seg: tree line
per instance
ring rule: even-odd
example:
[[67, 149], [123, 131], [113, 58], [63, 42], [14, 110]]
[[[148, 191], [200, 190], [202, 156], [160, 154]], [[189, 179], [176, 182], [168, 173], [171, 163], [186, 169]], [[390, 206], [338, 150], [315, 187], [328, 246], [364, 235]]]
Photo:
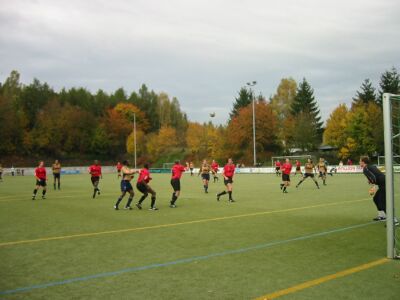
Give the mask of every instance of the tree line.
[[324, 128], [314, 90], [305, 78], [298, 84], [293, 78], [283, 78], [274, 95], [268, 99], [245, 86], [239, 89], [226, 125], [215, 125], [211, 122], [201, 124], [190, 121], [180, 107], [179, 100], [164, 93], [156, 93], [143, 84], [140, 89], [129, 94], [121, 87], [111, 94], [98, 89], [94, 94], [84, 88], [61, 89], [58, 93], [47, 84], [35, 79], [27, 85], [20, 83], [20, 74], [14, 70], [0, 85], [0, 116], [2, 127], [0, 134], [0, 153], [1, 157], [16, 156], [43, 157], [65, 159], [74, 158], [89, 159], [96, 158], [112, 161], [133, 155], [135, 148], [133, 125], [134, 117], [137, 125], [136, 139], [138, 163], [149, 162], [156, 166], [178, 159], [198, 161], [204, 158], [212, 158], [222, 161], [228, 157], [251, 166], [253, 160], [252, 113], [252, 101], [255, 106], [256, 148], [260, 163], [272, 155], [287, 154], [294, 149], [305, 151], [315, 151], [323, 143], [336, 147], [338, 158], [343, 159], [364, 154], [383, 153], [383, 133], [381, 99], [384, 92], [400, 94], [400, 80], [396, 69], [392, 68], [380, 76], [379, 91], [375, 89], [369, 79], [365, 80], [354, 96], [351, 107], [341, 104], [332, 112]]

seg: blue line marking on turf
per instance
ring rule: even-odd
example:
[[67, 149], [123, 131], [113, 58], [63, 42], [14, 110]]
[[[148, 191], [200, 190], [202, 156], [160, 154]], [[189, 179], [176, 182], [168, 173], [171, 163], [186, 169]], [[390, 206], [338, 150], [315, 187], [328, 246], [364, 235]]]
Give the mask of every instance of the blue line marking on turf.
[[326, 235], [363, 227], [373, 224], [377, 224], [377, 222], [367, 222], [369, 223], [360, 224], [342, 228], [307, 235], [284, 240], [277, 241], [243, 248], [214, 253], [208, 255], [191, 257], [163, 263], [146, 265], [146, 266], [133, 267], [110, 272], [101, 273], [80, 277], [40, 284], [23, 287], [10, 290], [0, 291], [0, 295], [7, 295], [22, 292], [27, 292], [32, 290], [45, 288], [63, 285], [78, 282], [86, 281], [94, 279], [115, 276], [126, 273], [135, 272], [153, 269], [175, 265], [210, 259], [211, 258], [219, 257], [234, 254], [238, 254], [250, 251], [262, 249], [297, 241], [309, 239]]

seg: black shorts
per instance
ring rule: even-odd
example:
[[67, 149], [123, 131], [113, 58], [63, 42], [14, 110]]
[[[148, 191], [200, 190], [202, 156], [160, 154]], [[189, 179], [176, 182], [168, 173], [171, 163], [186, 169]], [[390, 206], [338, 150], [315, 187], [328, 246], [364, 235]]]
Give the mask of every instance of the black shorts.
[[296, 171], [300, 171], [301, 169], [301, 167], [296, 167]]
[[46, 187], [47, 183], [46, 185], [46, 180], [44, 179], [40, 180], [36, 180], [36, 185], [39, 186]]
[[99, 182], [99, 178], [101, 177], [98, 176], [93, 176], [95, 177], [91, 177], [91, 181], [93, 185], [95, 182]]
[[209, 181], [210, 179], [210, 174], [201, 174], [202, 179], [205, 180]]
[[233, 178], [231, 177], [227, 177], [227, 179], [224, 178], [224, 183], [225, 185], [230, 184], [234, 183], [233, 182]]
[[137, 183], [136, 186], [139, 191], [144, 194], [148, 193], [148, 188], [146, 184], [142, 183]]
[[305, 173], [304, 175], [304, 179], [305, 178], [309, 177], [314, 178], [314, 174], [312, 173]]
[[280, 171], [280, 167], [276, 167], [275, 169], [277, 173], [278, 172]]
[[212, 170], [213, 174], [217, 174], [218, 173], [218, 169], [214, 169]]
[[60, 179], [60, 173], [53, 173], [54, 180], [55, 179], [57, 178]]
[[322, 177], [326, 176], [326, 172], [324, 171], [325, 172], [320, 171], [319, 174], [320, 177]]
[[177, 192], [175, 191], [180, 191], [180, 179], [171, 179], [171, 186], [172, 186], [174, 191]]
[[133, 188], [130, 181], [128, 180], [121, 180], [121, 192], [129, 192], [133, 190]]
[[289, 183], [290, 179], [290, 175], [288, 174], [282, 174], [282, 181], [288, 181]]

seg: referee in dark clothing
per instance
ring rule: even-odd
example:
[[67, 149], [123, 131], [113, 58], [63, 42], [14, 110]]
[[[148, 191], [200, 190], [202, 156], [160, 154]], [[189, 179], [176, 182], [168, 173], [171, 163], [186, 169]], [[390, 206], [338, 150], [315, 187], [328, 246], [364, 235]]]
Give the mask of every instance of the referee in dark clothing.
[[[378, 211], [378, 216], [372, 220], [377, 221], [382, 221], [386, 220], [386, 194], [385, 179], [385, 175], [374, 165], [370, 165], [370, 160], [368, 156], [362, 156], [360, 159], [360, 165], [363, 169], [363, 173], [367, 178], [369, 183], [378, 186], [378, 190], [374, 193], [373, 199]], [[395, 217], [394, 221], [397, 226], [399, 223]]]

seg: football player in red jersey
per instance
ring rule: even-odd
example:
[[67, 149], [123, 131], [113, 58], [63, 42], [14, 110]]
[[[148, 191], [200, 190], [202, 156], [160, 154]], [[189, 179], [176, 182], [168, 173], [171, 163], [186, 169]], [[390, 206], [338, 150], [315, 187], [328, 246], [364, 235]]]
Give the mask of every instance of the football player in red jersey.
[[235, 164], [234, 166], [233, 161], [230, 157], [227, 164], [224, 167], [222, 173], [222, 174], [224, 178], [224, 183], [226, 187], [227, 190], [225, 190], [217, 195], [217, 201], [219, 201], [220, 197], [228, 192], [229, 196], [229, 202], [235, 202], [232, 197], [232, 192], [233, 178], [235, 171]]
[[294, 175], [300, 174], [301, 175], [302, 175], [301, 168], [301, 162], [297, 160], [296, 159], [295, 165], [296, 167]]
[[290, 184], [290, 175], [292, 168], [292, 164], [291, 164], [289, 159], [287, 158], [282, 166], [282, 182], [280, 185], [280, 187], [283, 191], [283, 193], [287, 193], [287, 188]]
[[140, 199], [136, 205], [139, 209], [143, 209], [141, 205], [142, 203], [148, 195], [150, 192], [151, 196], [151, 206], [149, 210], [153, 210], [154, 211], [159, 209], [155, 206], [156, 198], [156, 192], [150, 187], [149, 183], [152, 178], [150, 177], [149, 166], [148, 164], [144, 164], [144, 168], [140, 170], [139, 176], [136, 187], [143, 195]]
[[123, 165], [118, 161], [117, 166], [116, 164], [117, 174], [117, 178], [120, 178], [121, 176], [121, 170]]
[[279, 176], [281, 171], [281, 163], [279, 160], [275, 162], [275, 168], [276, 176]]
[[33, 191], [32, 200], [35, 200], [36, 195], [39, 188], [42, 187], [42, 199], [45, 199], [46, 189], [46, 183], [47, 179], [46, 170], [44, 166], [44, 162], [42, 161], [40, 161], [38, 166], [35, 170], [36, 185], [34, 190]]
[[95, 160], [93, 165], [91, 165], [88, 169], [89, 172], [91, 176], [91, 181], [94, 188], [93, 196], [91, 197], [95, 198], [96, 194], [100, 195], [100, 191], [98, 187], [100, 178], [102, 178], [102, 174], [101, 167], [99, 164], [98, 160]]
[[182, 175], [182, 173], [186, 171], [186, 168], [182, 165], [181, 165], [179, 161], [175, 161], [175, 163], [171, 170], [172, 174], [171, 181], [170, 180], [171, 186], [172, 186], [174, 191], [172, 194], [172, 198], [170, 203], [170, 207], [172, 208], [176, 208], [175, 202], [176, 202], [180, 194], [180, 179]]
[[219, 169], [219, 165], [214, 159], [211, 164], [211, 168], [213, 177], [213, 181], [214, 183], [219, 180], [217, 173], [218, 173]]

